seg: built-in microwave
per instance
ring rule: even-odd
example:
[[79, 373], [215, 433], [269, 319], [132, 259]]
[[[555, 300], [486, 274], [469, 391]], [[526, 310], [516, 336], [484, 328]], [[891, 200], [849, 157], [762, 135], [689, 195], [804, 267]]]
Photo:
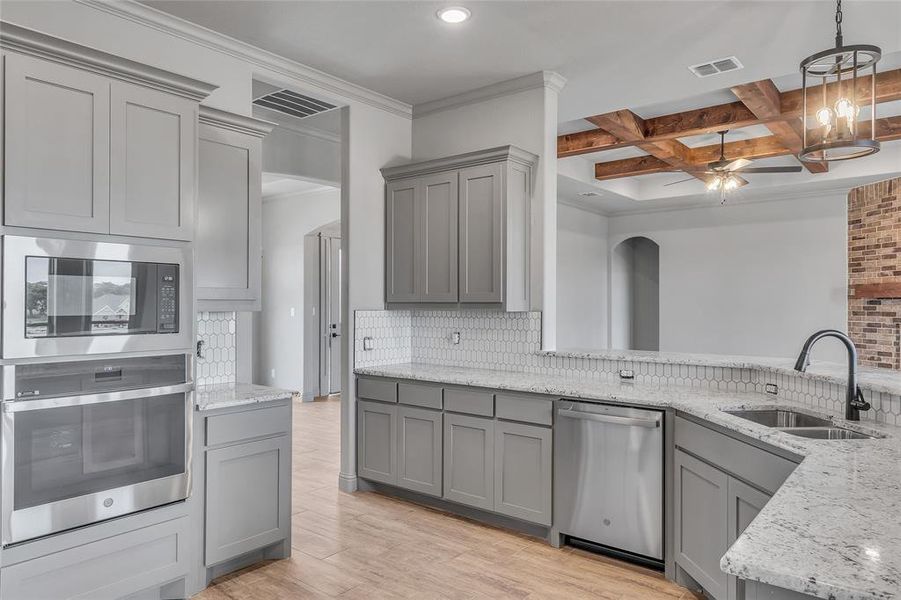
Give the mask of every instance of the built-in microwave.
[[158, 246], [30, 237], [8, 235], [3, 237], [3, 306], [2, 357], [7, 359], [129, 352], [189, 350], [192, 345], [193, 327], [190, 317], [192, 313], [191, 250], [187, 247]]

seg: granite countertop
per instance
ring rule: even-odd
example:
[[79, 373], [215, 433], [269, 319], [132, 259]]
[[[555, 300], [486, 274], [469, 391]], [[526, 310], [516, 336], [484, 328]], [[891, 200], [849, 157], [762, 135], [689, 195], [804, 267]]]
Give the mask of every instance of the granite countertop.
[[883, 439], [861, 440], [810, 440], [779, 431], [721, 412], [726, 409], [789, 406], [804, 412], [818, 414], [804, 405], [757, 393], [732, 392], [676, 386], [657, 386], [618, 382], [610, 384], [586, 378], [580, 379], [522, 373], [403, 363], [394, 365], [355, 369], [357, 374], [472, 386], [672, 408], [804, 457], [801, 463], [722, 559], [721, 566], [726, 573], [819, 597], [840, 600], [901, 599], [901, 428], [869, 423], [850, 424], [836, 418], [835, 423], [884, 435]]
[[242, 405], [274, 401], [291, 398], [295, 392], [281, 389], [246, 383], [227, 383], [223, 384], [205, 384], [197, 386], [195, 396], [195, 405], [198, 411], [202, 411], [225, 408]]
[[[562, 349], [551, 351], [539, 351], [538, 355], [572, 358], [587, 358], [603, 360], [680, 364], [745, 369], [757, 369], [768, 372], [787, 375], [822, 379], [842, 385], [847, 383], [848, 365], [824, 361], [813, 361], [803, 374], [794, 370], [795, 358], [787, 358], [666, 352], [622, 350], [571, 349]], [[901, 371], [868, 367], [858, 367], [858, 383], [861, 388], [877, 392], [901, 395]]]

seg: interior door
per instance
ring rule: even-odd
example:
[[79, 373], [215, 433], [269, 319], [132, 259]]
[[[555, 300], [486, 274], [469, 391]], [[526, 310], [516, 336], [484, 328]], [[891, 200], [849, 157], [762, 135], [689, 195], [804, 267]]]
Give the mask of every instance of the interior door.
[[320, 235], [320, 339], [320, 394], [325, 395], [341, 392], [341, 338], [342, 332], [341, 309], [341, 238]]

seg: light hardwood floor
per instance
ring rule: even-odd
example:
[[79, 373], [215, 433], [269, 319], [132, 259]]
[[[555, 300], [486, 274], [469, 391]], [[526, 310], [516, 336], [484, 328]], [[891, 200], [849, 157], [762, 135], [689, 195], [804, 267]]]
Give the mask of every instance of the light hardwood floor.
[[335, 398], [311, 403], [295, 402], [293, 464], [293, 553], [290, 559], [265, 563], [219, 579], [196, 600], [345, 599], [379, 599], [594, 598], [606, 600], [694, 600], [692, 593], [664, 579], [660, 574], [571, 548], [553, 549], [545, 542], [487, 526], [421, 506], [372, 493], [345, 494], [336, 490], [339, 465], [339, 401]]

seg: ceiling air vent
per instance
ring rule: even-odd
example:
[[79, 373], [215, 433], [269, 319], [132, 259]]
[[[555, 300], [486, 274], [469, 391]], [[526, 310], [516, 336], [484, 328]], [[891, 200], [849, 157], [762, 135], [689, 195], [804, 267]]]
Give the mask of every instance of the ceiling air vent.
[[696, 76], [701, 78], [721, 73], [737, 70], [744, 67], [736, 57], [732, 56], [703, 63], [688, 67]]
[[288, 90], [280, 90], [255, 99], [253, 104], [299, 118], [306, 117], [335, 108], [335, 105]]

